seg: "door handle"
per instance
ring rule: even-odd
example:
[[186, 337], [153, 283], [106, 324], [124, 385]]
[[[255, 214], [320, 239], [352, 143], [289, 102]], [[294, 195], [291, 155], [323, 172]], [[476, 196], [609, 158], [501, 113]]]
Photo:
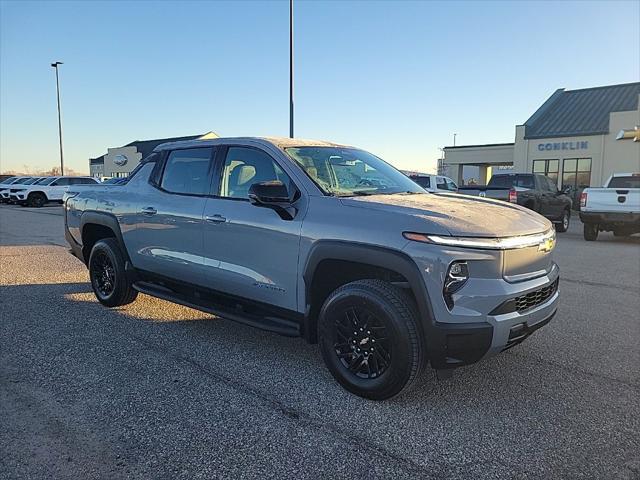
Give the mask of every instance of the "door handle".
[[144, 207], [146, 208], [142, 208], [141, 212], [146, 215], [153, 215], [157, 213], [157, 210], [153, 207]]
[[206, 222], [213, 223], [224, 223], [228, 220], [225, 217], [219, 214], [216, 214], [211, 216], [207, 215], [204, 217]]

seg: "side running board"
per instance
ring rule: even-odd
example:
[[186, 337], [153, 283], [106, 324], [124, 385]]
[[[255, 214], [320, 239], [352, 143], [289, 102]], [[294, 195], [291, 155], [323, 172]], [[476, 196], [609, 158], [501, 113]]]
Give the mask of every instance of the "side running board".
[[292, 320], [271, 316], [261, 316], [245, 312], [231, 311], [224, 308], [218, 307], [203, 300], [187, 297], [167, 288], [152, 283], [141, 281], [133, 282], [133, 287], [139, 292], [188, 307], [192, 308], [256, 328], [276, 333], [284, 336], [295, 337], [299, 337], [301, 334], [299, 323]]

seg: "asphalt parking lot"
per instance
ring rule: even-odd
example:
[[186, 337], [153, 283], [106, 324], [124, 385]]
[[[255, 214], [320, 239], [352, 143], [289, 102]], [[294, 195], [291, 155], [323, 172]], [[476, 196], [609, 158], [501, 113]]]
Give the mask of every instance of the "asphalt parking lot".
[[621, 239], [602, 233], [597, 242], [584, 242], [577, 217], [568, 233], [560, 234], [555, 258], [562, 270], [560, 310], [553, 321], [522, 344], [494, 358], [457, 371], [451, 379], [438, 382], [431, 370], [408, 395], [385, 402], [371, 402], [351, 395], [337, 385], [323, 365], [317, 346], [251, 328], [142, 295], [132, 305], [114, 310], [103, 308], [93, 297], [84, 266], [67, 252], [62, 230], [62, 207], [32, 209], [0, 205], [0, 478], [465, 478], [546, 478], [640, 479], [640, 237]]

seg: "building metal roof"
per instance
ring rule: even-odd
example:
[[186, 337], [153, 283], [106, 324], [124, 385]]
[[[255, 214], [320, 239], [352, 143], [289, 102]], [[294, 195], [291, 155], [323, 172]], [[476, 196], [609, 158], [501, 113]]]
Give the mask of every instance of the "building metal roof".
[[105, 154], [99, 157], [89, 159], [90, 165], [99, 165], [104, 164], [104, 157], [107, 155]]
[[[210, 139], [219, 137], [215, 132], [209, 132], [204, 134], [188, 136], [158, 139], [148, 140], [137, 140], [129, 143], [120, 148], [134, 146], [138, 152], [142, 154], [142, 158], [144, 158], [152, 152], [159, 145], [170, 142], [185, 141], [199, 139]], [[104, 164], [104, 159], [106, 154], [96, 158], [89, 158], [90, 165], [95, 165]]]
[[640, 82], [632, 83], [597, 87], [575, 90], [558, 89], [525, 123], [525, 139], [561, 137], [605, 134], [609, 133], [609, 120], [611, 112], [637, 110], [640, 93]]
[[157, 146], [164, 143], [173, 142], [192, 140], [198, 139], [204, 135], [193, 135], [191, 136], [175, 137], [162, 139], [144, 140], [143, 141], [137, 140], [129, 143], [124, 147], [135, 146], [138, 152], [142, 154], [142, 158], [144, 158], [152, 152], [155, 148]]

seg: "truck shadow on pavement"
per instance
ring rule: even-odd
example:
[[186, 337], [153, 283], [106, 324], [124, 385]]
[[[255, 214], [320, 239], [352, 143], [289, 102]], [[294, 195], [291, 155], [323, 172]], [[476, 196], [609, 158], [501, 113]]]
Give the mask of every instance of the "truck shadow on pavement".
[[[82, 472], [84, 467], [66, 465], [57, 458], [69, 449], [111, 469], [143, 474], [148, 465], [139, 463], [153, 451], [161, 451], [170, 438], [180, 438], [179, 456], [192, 455], [205, 441], [208, 454], [227, 459], [236, 455], [225, 435], [262, 439], [259, 448], [268, 450], [285, 463], [290, 450], [301, 450], [310, 441], [330, 450], [339, 446], [342, 454], [356, 458], [353, 464], [381, 472], [389, 466], [397, 475], [427, 478], [462, 477], [495, 471], [520, 476], [544, 471], [538, 462], [527, 466], [521, 445], [535, 445], [536, 458], [558, 461], [557, 452], [573, 444], [581, 446], [571, 457], [571, 468], [588, 462], [593, 452], [608, 448], [599, 440], [586, 448], [580, 439], [597, 435], [611, 445], [635, 423], [623, 428], [612, 417], [621, 407], [608, 405], [609, 395], [593, 399], [594, 378], [578, 378], [555, 365], [540, 362], [525, 349], [462, 369], [447, 381], [438, 382], [430, 368], [409, 393], [386, 402], [368, 401], [350, 394], [336, 384], [325, 368], [316, 345], [255, 329], [140, 294], [132, 305], [110, 310], [97, 303], [88, 283], [0, 286], [0, 296], [4, 310], [0, 348], [0, 382], [9, 398], [42, 410], [29, 425], [20, 424], [25, 419], [8, 418], [8, 431], [31, 449], [51, 449], [50, 438], [73, 438], [76, 446], [58, 445], [53, 463], [64, 472]], [[48, 433], [44, 445], [38, 422], [54, 410], [59, 432]], [[586, 395], [604, 409], [581, 408], [581, 401]], [[271, 439], [276, 431], [278, 438], [293, 438], [284, 447]], [[337, 453], [333, 451], [325, 461], [333, 461]]]

